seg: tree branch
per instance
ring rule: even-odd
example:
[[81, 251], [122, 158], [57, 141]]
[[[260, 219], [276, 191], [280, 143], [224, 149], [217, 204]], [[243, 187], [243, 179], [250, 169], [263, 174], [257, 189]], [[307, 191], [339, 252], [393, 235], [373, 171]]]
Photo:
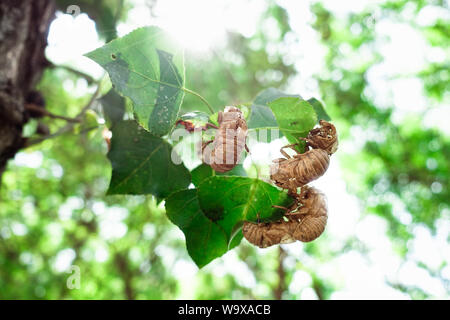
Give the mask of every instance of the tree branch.
[[89, 85], [93, 84], [93, 83], [97, 82], [93, 77], [79, 70], [73, 68], [69, 66], [63, 65], [57, 65], [50, 63], [49, 66], [50, 68], [57, 69], [63, 69], [67, 71], [85, 79]]
[[25, 107], [26, 110], [31, 111], [35, 113], [38, 113], [43, 116], [47, 116], [51, 118], [60, 119], [65, 120], [69, 122], [74, 122], [78, 123], [81, 121], [75, 118], [72, 118], [54, 114], [45, 109], [44, 108], [34, 104], [26, 104]]
[[285, 271], [283, 266], [284, 260], [286, 256], [286, 252], [284, 250], [281, 246], [278, 246], [279, 254], [278, 258], [278, 262], [279, 262], [277, 270], [278, 278], [278, 284], [276, 288], [274, 288], [273, 295], [275, 300], [281, 300], [282, 298], [283, 293], [286, 289], [286, 276]]
[[33, 140], [30, 140], [25, 143], [25, 147], [29, 147], [36, 144], [43, 142], [45, 140], [54, 138], [63, 134], [69, 132], [73, 129], [75, 124], [81, 122], [84, 115], [91, 107], [93, 103], [96, 99], [100, 92], [101, 87], [100, 83], [97, 87], [96, 91], [94, 93], [91, 97], [89, 101], [72, 121], [61, 128], [56, 132]]

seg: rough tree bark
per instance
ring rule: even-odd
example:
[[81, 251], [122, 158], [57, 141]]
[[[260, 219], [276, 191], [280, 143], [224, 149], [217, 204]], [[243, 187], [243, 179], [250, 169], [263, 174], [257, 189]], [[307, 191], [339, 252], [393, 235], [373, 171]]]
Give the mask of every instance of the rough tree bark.
[[25, 109], [26, 97], [35, 86], [47, 64], [44, 54], [49, 26], [54, 17], [55, 7], [53, 0], [0, 0], [0, 7], [0, 181], [8, 160], [14, 156], [24, 143], [22, 136], [22, 129], [29, 117]]

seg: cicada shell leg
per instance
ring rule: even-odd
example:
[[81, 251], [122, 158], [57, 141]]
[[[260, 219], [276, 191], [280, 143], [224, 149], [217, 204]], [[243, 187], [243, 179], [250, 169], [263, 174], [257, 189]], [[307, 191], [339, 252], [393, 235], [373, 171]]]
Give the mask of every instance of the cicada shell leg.
[[297, 153], [299, 152], [294, 148], [299, 144], [292, 144], [284, 146], [280, 149], [280, 153], [288, 159], [289, 159], [292, 157], [288, 155], [284, 150], [285, 148], [289, 148], [293, 150]]

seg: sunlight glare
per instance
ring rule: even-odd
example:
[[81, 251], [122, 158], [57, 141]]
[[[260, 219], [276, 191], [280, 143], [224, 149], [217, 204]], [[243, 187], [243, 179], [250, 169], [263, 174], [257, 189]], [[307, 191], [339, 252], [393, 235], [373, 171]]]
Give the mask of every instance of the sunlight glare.
[[157, 7], [158, 24], [169, 33], [188, 50], [197, 51], [207, 51], [213, 45], [224, 41], [225, 37], [225, 31], [224, 20], [219, 7], [210, 1], [203, 0], [193, 1], [184, 1], [168, 0], [160, 3]]
[[168, 0], [163, 2], [159, 2], [155, 8], [156, 24], [171, 34], [186, 50], [198, 53], [206, 53], [214, 48], [219, 47], [226, 42], [227, 31], [240, 32], [244, 37], [250, 37], [256, 32], [258, 20], [261, 13], [265, 8], [266, 4], [256, 1], [223, 1], [213, 2], [206, 0], [183, 1], [175, 0]]

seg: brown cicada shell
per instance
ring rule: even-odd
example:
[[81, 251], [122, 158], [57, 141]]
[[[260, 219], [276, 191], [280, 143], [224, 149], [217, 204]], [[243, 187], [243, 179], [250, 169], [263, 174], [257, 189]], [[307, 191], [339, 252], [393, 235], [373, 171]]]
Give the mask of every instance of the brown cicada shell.
[[315, 188], [304, 186], [300, 194], [295, 194], [295, 203], [289, 208], [284, 208], [286, 211], [285, 215], [289, 221], [282, 219], [278, 221], [267, 223], [258, 223], [244, 222], [243, 231], [244, 237], [251, 243], [261, 248], [265, 248], [277, 244], [288, 244], [296, 241], [309, 242], [314, 240], [322, 234], [325, 228], [327, 221], [327, 207], [325, 195]]
[[265, 248], [273, 245], [280, 244], [285, 244], [297, 241], [291, 236], [289, 228], [290, 226], [285, 220], [281, 220], [276, 222], [266, 223], [258, 223], [244, 222], [243, 229], [243, 234], [246, 239], [251, 243], [261, 248]]
[[324, 120], [319, 120], [320, 128], [312, 129], [309, 133], [306, 140], [307, 146], [311, 146], [312, 148], [325, 150], [330, 155], [336, 152], [338, 147], [338, 140], [337, 133], [336, 129], [334, 125]]
[[313, 187], [303, 186], [300, 195], [297, 195], [296, 204], [288, 210], [285, 215], [289, 220], [289, 234], [295, 239], [304, 242], [308, 242], [314, 240], [322, 234], [325, 228], [327, 221], [327, 204], [325, 195], [317, 189]]
[[248, 150], [246, 146], [246, 139], [248, 131], [247, 125], [242, 113], [238, 108], [232, 107], [226, 107], [224, 112], [219, 112], [218, 117], [219, 128], [218, 129], [214, 140], [203, 144], [202, 149], [202, 153], [203, 161], [211, 166], [215, 171], [222, 172], [226, 172], [234, 168], [240, 160], [240, 156], [244, 148]]
[[[303, 153], [299, 153], [294, 149], [294, 145], [289, 145], [282, 148], [280, 151], [286, 158], [282, 158], [274, 160], [270, 168], [270, 176], [276, 185], [282, 188], [290, 190], [292, 193], [296, 193], [296, 189], [305, 185], [323, 175], [328, 168], [329, 164], [330, 158], [327, 152], [321, 149], [312, 149]], [[291, 148], [298, 153], [291, 158], [287, 153], [282, 150], [285, 148]]]

